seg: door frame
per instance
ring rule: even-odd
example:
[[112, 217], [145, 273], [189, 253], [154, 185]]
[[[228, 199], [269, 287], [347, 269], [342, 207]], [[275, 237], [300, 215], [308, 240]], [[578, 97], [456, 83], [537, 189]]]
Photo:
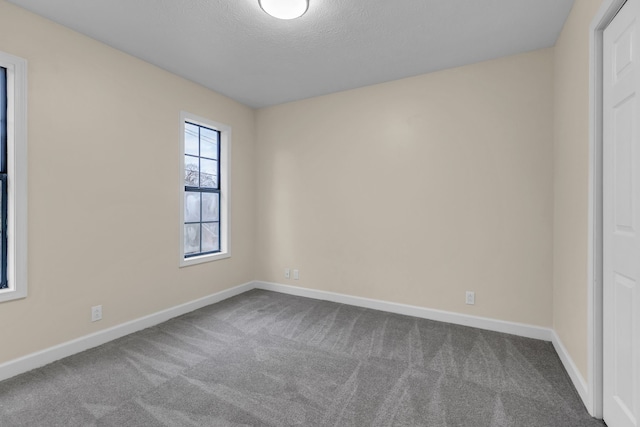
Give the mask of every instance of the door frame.
[[590, 26], [589, 87], [589, 191], [588, 214], [588, 360], [588, 399], [585, 403], [590, 414], [597, 418], [603, 418], [603, 222], [603, 163], [602, 159], [603, 147], [603, 66], [604, 62], [603, 45], [603, 31], [611, 22], [626, 0], [603, 0], [602, 4], [592, 21]]

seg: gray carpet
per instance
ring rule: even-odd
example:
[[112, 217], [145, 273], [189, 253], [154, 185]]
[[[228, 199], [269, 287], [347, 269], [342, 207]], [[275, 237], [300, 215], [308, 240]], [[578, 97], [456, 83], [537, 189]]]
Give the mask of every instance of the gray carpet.
[[530, 426], [577, 427], [605, 425], [588, 415], [550, 343], [476, 329], [276, 293], [254, 290], [0, 383], [0, 426], [384, 426], [483, 427]]

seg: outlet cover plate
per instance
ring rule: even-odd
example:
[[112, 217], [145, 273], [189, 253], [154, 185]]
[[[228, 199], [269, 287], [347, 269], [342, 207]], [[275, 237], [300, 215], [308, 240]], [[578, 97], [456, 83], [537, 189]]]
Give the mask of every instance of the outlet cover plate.
[[466, 304], [470, 305], [474, 305], [475, 303], [475, 292], [471, 291], [467, 291], [466, 294], [466, 301], [465, 299]]
[[95, 306], [91, 307], [91, 321], [94, 322], [102, 319], [102, 305], [97, 305], [99, 306]]

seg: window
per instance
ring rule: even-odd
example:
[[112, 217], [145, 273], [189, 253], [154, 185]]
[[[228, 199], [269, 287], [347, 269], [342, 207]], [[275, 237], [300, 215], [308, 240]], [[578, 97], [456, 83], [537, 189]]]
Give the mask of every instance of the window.
[[0, 278], [0, 289], [8, 289], [7, 264], [7, 249], [8, 245], [7, 232], [7, 201], [8, 197], [7, 186], [8, 177], [7, 170], [7, 133], [8, 129], [7, 114], [7, 69], [0, 66], [0, 188]]
[[229, 257], [228, 190], [228, 179], [230, 127], [183, 112], [181, 116], [181, 172], [180, 176], [182, 192], [181, 199], [181, 265], [184, 266]]
[[26, 60], [0, 52], [0, 302], [26, 297], [27, 293], [27, 185], [26, 108]]

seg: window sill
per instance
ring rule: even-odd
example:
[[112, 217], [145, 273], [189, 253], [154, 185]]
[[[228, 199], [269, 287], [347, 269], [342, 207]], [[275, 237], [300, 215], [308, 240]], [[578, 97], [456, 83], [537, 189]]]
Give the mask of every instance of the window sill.
[[183, 258], [180, 262], [180, 267], [184, 267], [192, 265], [200, 264], [219, 260], [229, 258], [232, 256], [229, 252], [221, 252], [219, 253], [211, 254], [199, 256], [196, 256], [188, 258]]
[[14, 300], [26, 298], [27, 294], [25, 288], [23, 292], [20, 292], [19, 290], [8, 288], [9, 289], [4, 289], [0, 290], [0, 303], [6, 302]]

